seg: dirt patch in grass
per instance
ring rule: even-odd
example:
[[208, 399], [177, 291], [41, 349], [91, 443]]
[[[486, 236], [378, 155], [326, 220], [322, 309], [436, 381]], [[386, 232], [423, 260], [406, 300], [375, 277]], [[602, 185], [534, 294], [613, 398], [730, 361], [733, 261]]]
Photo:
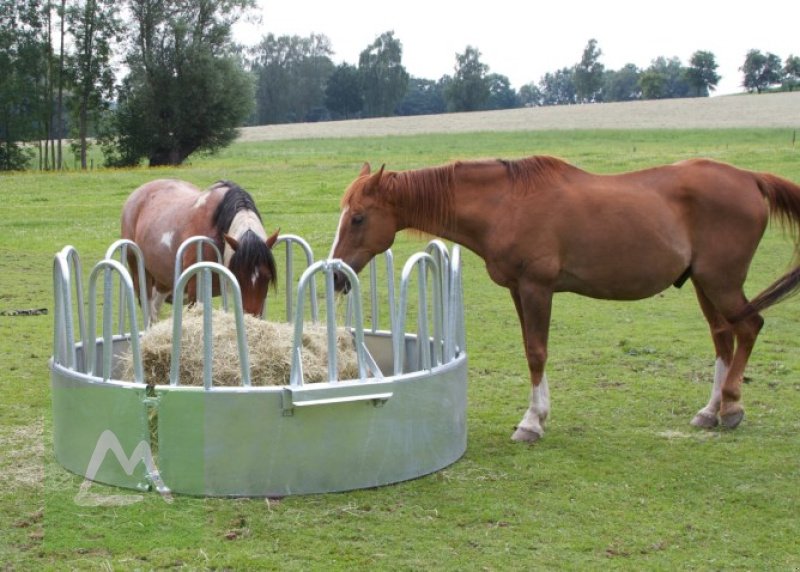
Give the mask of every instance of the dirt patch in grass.
[[44, 458], [43, 421], [40, 419], [29, 425], [0, 427], [0, 472], [4, 475], [5, 488], [6, 492], [13, 491], [23, 488], [32, 488], [42, 486], [44, 481]]
[[595, 129], [691, 129], [800, 127], [800, 91], [772, 94], [725, 96], [705, 98], [676, 99], [529, 108], [505, 110], [418, 116], [380, 118], [248, 127], [241, 129], [239, 142], [294, 139], [336, 138], [492, 131], [521, 131]]

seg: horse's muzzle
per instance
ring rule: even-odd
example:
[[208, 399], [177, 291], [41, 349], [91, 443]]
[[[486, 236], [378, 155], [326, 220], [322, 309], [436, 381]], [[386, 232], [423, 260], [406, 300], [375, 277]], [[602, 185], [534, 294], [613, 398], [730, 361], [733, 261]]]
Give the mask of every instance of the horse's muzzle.
[[334, 284], [334, 288], [336, 292], [341, 292], [345, 294], [349, 292], [351, 288], [351, 284], [347, 276], [343, 272], [336, 270], [333, 275]]

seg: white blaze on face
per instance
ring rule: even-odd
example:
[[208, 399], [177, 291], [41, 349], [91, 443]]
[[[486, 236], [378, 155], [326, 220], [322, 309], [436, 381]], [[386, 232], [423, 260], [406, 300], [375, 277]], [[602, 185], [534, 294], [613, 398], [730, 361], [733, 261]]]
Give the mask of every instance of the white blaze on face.
[[251, 276], [251, 282], [253, 286], [254, 288], [260, 276], [258, 269], [256, 269]]
[[166, 248], [171, 249], [174, 235], [174, 231], [168, 231], [161, 236], [160, 243], [166, 247]]
[[343, 208], [337, 228], [336, 234], [328, 258], [332, 258], [339, 241], [340, 237], [341, 229], [344, 223], [349, 208], [347, 206]]
[[[246, 231], [250, 230], [257, 234], [262, 240], [266, 241], [267, 237], [262, 224], [255, 212], [247, 210], [242, 210], [237, 213], [228, 229], [227, 234], [238, 240]], [[223, 255], [224, 261], [224, 265], [228, 267], [234, 252], [226, 242]]]

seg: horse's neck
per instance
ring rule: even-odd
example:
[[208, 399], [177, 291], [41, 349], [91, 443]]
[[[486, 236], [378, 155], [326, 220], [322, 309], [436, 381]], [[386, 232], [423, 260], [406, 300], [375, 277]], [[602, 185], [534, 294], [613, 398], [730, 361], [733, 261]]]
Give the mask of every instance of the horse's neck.
[[409, 228], [446, 239], [459, 244], [479, 254], [484, 251], [484, 241], [495, 222], [495, 214], [488, 196], [491, 190], [472, 177], [464, 168], [456, 170], [453, 181], [452, 197], [446, 217], [425, 217], [419, 221], [409, 220], [400, 215], [398, 211], [413, 212], [419, 208], [414, 202], [420, 200], [411, 193], [405, 193], [405, 204], [401, 203], [397, 205], [399, 218], [403, 228]]
[[[265, 242], [267, 238], [265, 230], [258, 216], [255, 212], [248, 210], [239, 210], [235, 216], [226, 234], [238, 240], [248, 231], [252, 231]], [[234, 251], [227, 242], [225, 242], [223, 256], [225, 265], [229, 266]]]

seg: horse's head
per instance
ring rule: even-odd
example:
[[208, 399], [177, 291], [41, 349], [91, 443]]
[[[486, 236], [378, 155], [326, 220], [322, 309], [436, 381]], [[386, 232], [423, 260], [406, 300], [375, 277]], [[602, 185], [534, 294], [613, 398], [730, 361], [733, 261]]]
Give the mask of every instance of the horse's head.
[[[365, 162], [358, 177], [349, 186], [342, 201], [342, 210], [337, 231], [329, 257], [340, 259], [351, 267], [355, 272], [359, 272], [376, 255], [388, 249], [392, 245], [398, 225], [388, 192], [381, 192], [382, 183], [386, 180], [383, 166], [375, 173], [371, 173], [369, 164]], [[333, 278], [336, 291], [348, 292], [350, 285], [344, 274], [337, 272]]]
[[265, 240], [252, 231], [247, 231], [237, 239], [225, 233], [224, 238], [233, 253], [228, 266], [235, 277], [241, 289], [243, 310], [248, 313], [258, 317], [262, 315], [265, 301], [270, 285], [275, 286], [277, 275], [275, 262], [272, 252], [272, 248], [278, 237], [278, 230]]

